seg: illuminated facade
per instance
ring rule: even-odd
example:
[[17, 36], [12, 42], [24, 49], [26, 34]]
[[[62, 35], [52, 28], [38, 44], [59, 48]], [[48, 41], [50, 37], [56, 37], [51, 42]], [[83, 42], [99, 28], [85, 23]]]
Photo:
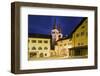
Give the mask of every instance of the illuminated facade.
[[72, 48], [72, 41], [66, 37], [64, 38], [63, 38], [57, 41], [57, 45], [55, 47], [56, 54], [57, 56], [66, 57], [68, 58], [69, 56], [69, 48]]
[[73, 58], [77, 57], [81, 58], [79, 57], [87, 57], [88, 53], [88, 26], [87, 28], [88, 23], [87, 18], [84, 18], [77, 27], [75, 27], [71, 34], [70, 33], [69, 37], [65, 37], [64, 39], [64, 37], [56, 41], [57, 43], [55, 46], [56, 56], [59, 56], [68, 58], [72, 58], [73, 56]]
[[79, 24], [78, 26], [74, 28], [74, 29], [69, 36], [66, 37], [65, 35], [64, 37], [61, 31], [61, 29], [59, 25], [56, 25], [56, 22], [54, 23], [53, 28], [51, 31], [51, 35], [37, 34], [29, 34], [28, 39], [28, 59], [30, 60], [36, 58], [43, 58], [54, 57], [69, 58], [73, 58], [77, 57], [75, 58], [87, 57], [88, 55], [88, 25], [87, 27], [88, 23], [88, 19], [87, 18], [83, 18], [83, 19]]
[[70, 48], [70, 56], [77, 57], [87, 57], [88, 53], [88, 25], [87, 27], [88, 23], [88, 19], [86, 18], [84, 18], [78, 26], [73, 30], [71, 36], [72, 34], [72, 46], [74, 47]]
[[47, 35], [33, 34], [29, 34], [28, 43], [28, 50], [29, 58], [28, 59], [30, 60], [35, 58], [39, 58], [40, 57], [41, 58], [46, 57], [50, 57], [50, 51], [51, 47], [50, 49], [51, 45], [51, 38], [50, 40], [51, 36]]

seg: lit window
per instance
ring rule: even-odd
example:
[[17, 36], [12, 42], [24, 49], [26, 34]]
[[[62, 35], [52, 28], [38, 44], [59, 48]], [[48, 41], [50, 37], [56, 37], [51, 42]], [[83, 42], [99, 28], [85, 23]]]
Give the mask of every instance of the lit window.
[[36, 49], [33, 45], [32, 50], [36, 50]]
[[38, 40], [38, 43], [42, 43], [42, 40]]
[[79, 34], [77, 32], [76, 37], [79, 37]]
[[38, 50], [42, 50], [42, 47], [39, 47]]
[[85, 26], [82, 26], [83, 29]]
[[86, 32], [86, 36], [88, 36], [88, 32]]
[[77, 44], [80, 45], [80, 43]]
[[36, 57], [37, 53], [33, 52], [30, 52], [30, 58], [35, 57]]
[[47, 56], [46, 52], [45, 55], [46, 56]]
[[81, 36], [85, 35], [84, 34], [84, 32], [81, 32]]
[[68, 43], [68, 45], [71, 45], [71, 43]]
[[62, 46], [61, 43], [60, 46]]
[[27, 41], [30, 42], [30, 40]]
[[43, 57], [44, 56], [43, 53], [40, 53], [40, 57]]
[[47, 50], [49, 48], [45, 47], [44, 46], [44, 50]]
[[36, 43], [36, 40], [32, 40], [32, 43]]
[[63, 45], [66, 46], [66, 44]]
[[48, 41], [44, 41], [44, 43], [48, 43]]
[[84, 45], [84, 43], [81, 43], [81, 45]]

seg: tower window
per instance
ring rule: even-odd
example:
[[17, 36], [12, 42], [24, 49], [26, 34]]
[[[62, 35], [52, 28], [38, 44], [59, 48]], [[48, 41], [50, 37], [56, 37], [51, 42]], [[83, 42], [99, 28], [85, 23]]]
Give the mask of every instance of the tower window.
[[61, 38], [61, 35], [59, 35], [59, 38]]
[[55, 32], [52, 32], [52, 34], [55, 34]]

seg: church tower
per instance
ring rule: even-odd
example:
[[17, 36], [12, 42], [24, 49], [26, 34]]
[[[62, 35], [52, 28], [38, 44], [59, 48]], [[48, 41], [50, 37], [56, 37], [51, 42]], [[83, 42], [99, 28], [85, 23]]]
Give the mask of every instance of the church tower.
[[55, 44], [56, 46], [56, 41], [60, 39], [61, 37], [62, 39], [62, 35], [60, 26], [58, 27], [56, 23], [56, 18], [54, 22], [53, 29], [51, 30], [52, 40], [52, 49], [54, 49]]

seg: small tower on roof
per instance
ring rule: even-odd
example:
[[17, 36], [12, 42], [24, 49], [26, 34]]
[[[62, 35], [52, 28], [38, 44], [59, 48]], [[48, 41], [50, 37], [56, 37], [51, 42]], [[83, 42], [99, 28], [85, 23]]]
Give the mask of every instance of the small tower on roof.
[[59, 23], [58, 28], [59, 33], [61, 33], [61, 28]]
[[60, 40], [63, 36], [60, 24], [58, 26], [59, 36], [58, 36]]

